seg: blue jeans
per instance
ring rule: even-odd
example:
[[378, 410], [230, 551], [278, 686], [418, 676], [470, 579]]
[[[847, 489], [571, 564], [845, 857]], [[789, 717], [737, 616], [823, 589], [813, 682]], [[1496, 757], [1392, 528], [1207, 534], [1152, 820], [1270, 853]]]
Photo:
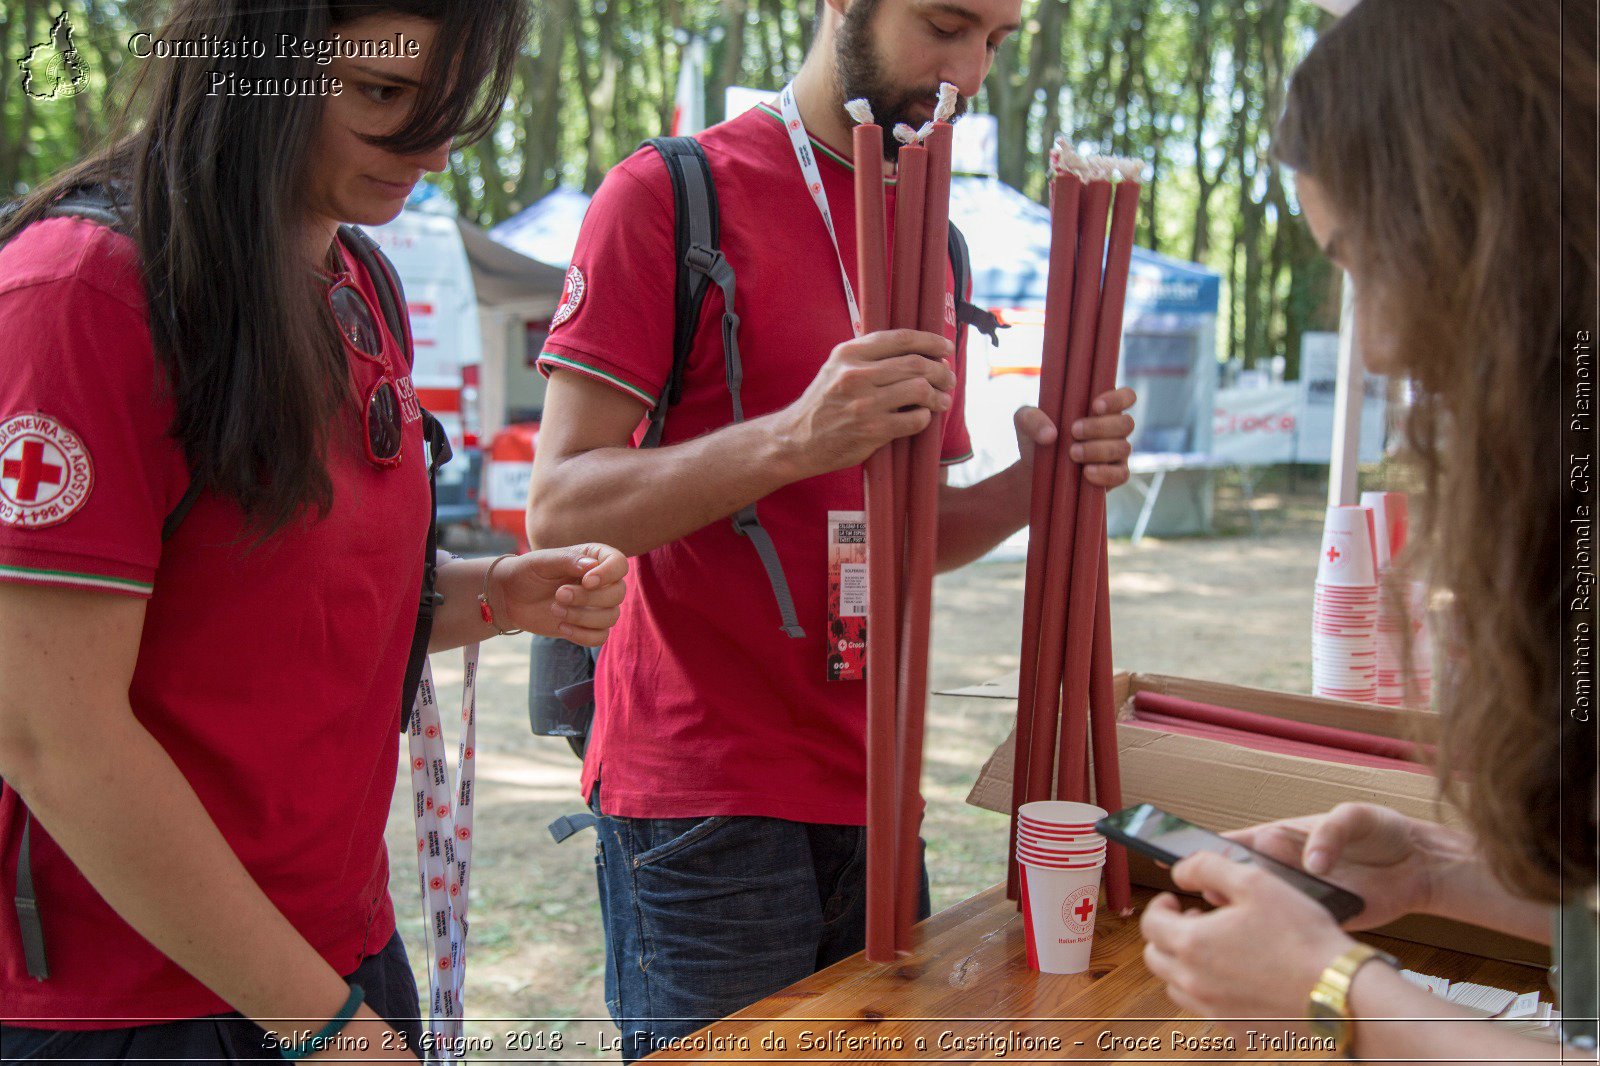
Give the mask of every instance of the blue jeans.
[[[7, 1022], [0, 1029], [0, 1063], [60, 1059], [88, 1062], [138, 1061], [144, 1063], [227, 1063], [284, 1060], [261, 1026], [236, 1013], [171, 1022], [102, 1030], [60, 1030], [29, 1028]], [[418, 995], [401, 936], [397, 930], [381, 953], [365, 958], [356, 971], [346, 977], [347, 982], [363, 986], [364, 1002], [403, 1036], [411, 1049], [421, 1048], [422, 1028]]]
[[[599, 785], [590, 804], [598, 816], [596, 873], [607, 946], [606, 999], [609, 1012], [621, 1030], [623, 1061], [640, 1059], [673, 1038], [687, 1035], [863, 949], [865, 929], [865, 831], [862, 827], [799, 823], [763, 817], [717, 816], [700, 819], [634, 819], [599, 815]], [[925, 867], [921, 872], [919, 919], [931, 913]]]

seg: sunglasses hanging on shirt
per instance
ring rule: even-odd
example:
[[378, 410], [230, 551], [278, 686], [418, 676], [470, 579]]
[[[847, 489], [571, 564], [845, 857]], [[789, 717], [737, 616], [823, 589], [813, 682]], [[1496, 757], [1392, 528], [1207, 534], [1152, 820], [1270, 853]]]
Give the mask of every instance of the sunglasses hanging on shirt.
[[382, 336], [371, 308], [364, 296], [347, 275], [341, 275], [328, 291], [327, 299], [341, 338], [347, 348], [363, 360], [379, 367], [383, 373], [365, 394], [363, 408], [366, 450], [369, 461], [381, 466], [394, 466], [401, 460], [402, 412], [398, 388], [382, 348]]

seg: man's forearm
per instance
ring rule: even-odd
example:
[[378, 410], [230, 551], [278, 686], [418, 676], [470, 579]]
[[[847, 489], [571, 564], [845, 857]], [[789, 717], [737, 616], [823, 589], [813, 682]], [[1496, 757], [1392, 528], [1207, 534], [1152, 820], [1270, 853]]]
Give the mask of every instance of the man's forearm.
[[1032, 468], [1019, 462], [991, 477], [972, 486], [959, 488], [945, 484], [940, 487], [938, 536], [936, 565], [939, 572], [953, 570], [979, 559], [1027, 523]]
[[551, 547], [593, 540], [611, 544], [629, 556], [640, 555], [692, 533], [809, 474], [796, 465], [772, 415], [723, 428], [690, 441], [656, 449], [609, 447], [546, 462], [536, 461], [530, 496], [528, 531], [533, 547]]

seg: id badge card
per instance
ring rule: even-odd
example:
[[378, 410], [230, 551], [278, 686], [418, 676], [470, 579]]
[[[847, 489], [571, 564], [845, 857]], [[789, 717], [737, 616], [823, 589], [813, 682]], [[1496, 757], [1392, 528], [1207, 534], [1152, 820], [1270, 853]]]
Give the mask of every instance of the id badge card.
[[830, 511], [828, 515], [828, 629], [827, 676], [829, 681], [863, 680], [865, 676], [867, 655], [868, 574], [865, 511]]

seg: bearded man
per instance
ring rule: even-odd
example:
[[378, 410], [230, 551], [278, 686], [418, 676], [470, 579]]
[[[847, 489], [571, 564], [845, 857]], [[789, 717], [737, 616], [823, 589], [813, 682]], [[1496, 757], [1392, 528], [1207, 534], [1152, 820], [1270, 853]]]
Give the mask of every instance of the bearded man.
[[[724, 367], [723, 294], [713, 286], [659, 447], [641, 448], [644, 419], [665, 397], [674, 350], [674, 199], [668, 169], [656, 151], [643, 149], [612, 170], [595, 197], [582, 227], [562, 307], [539, 362], [550, 380], [530, 495], [529, 534], [535, 545], [603, 540], [636, 557], [633, 591], [598, 663], [596, 715], [581, 782], [598, 821], [597, 876], [607, 943], [606, 995], [629, 1061], [862, 949], [864, 936], [865, 682], [829, 678], [829, 517], [863, 509], [862, 462], [882, 445], [943, 419], [942, 462], [951, 465], [971, 456], [962, 410], [964, 341], [952, 315], [943, 336], [901, 329], [853, 337], [856, 240], [848, 99], [866, 97], [886, 132], [898, 121], [920, 126], [933, 116], [940, 82], [953, 82], [964, 99], [978, 92], [998, 46], [1018, 28], [1022, 0], [825, 0], [813, 49], [784, 95], [699, 135], [715, 181], [723, 253], [735, 272], [744, 421], [735, 421]], [[1032, 449], [1054, 442], [1057, 431], [1037, 408], [1016, 414], [1021, 461], [970, 488], [940, 487], [937, 566], [946, 571], [979, 558], [1027, 521]], [[1130, 389], [1099, 396], [1092, 416], [1073, 426], [1073, 453], [1094, 483], [1111, 488], [1127, 480]], [[773, 551], [759, 554], [728, 519], [755, 503]], [[783, 605], [767, 560], [775, 554], [794, 606]]]

